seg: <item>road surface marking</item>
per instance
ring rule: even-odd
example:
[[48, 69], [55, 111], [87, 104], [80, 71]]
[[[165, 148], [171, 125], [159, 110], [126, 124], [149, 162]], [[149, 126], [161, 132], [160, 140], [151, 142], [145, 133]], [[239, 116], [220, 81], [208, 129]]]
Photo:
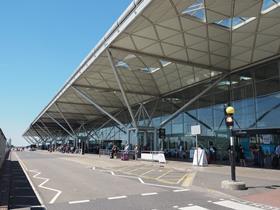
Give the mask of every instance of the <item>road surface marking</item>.
[[108, 197], [108, 200], [123, 199], [128, 197], [127, 196], [118, 196], [114, 197]]
[[177, 182], [176, 184], [178, 184], [184, 180], [188, 175], [189, 174], [184, 174]]
[[55, 189], [44, 186], [43, 185], [47, 183], [47, 182], [51, 179], [47, 178], [37, 176], [41, 174], [42, 173], [34, 170], [29, 170], [29, 171], [37, 174], [33, 175], [33, 178], [35, 178], [39, 179], [44, 180], [39, 186], [38, 184], [38, 187], [49, 190], [57, 192], [57, 194], [53, 197], [49, 203], [49, 204], [53, 204], [60, 195], [62, 192], [62, 191]]
[[198, 206], [187, 206], [189, 207], [184, 207], [178, 208], [181, 210], [208, 210], [208, 209]]
[[263, 208], [258, 208], [256, 207], [243, 204], [227, 200], [223, 201], [213, 202], [214, 204], [225, 207], [230, 208], [236, 210], [242, 209], [243, 210], [260, 210]]
[[139, 176], [138, 179], [143, 185], [144, 183], [144, 182]]
[[19, 157], [17, 154], [18, 153], [12, 153], [15, 154], [16, 157], [20, 165], [23, 170], [23, 171], [26, 176], [26, 177], [28, 180], [33, 190], [39, 201], [41, 205], [41, 207], [45, 207], [45, 206], [42, 199], [39, 194], [35, 187], [34, 187], [33, 183], [30, 178], [27, 172], [28, 170], [24, 163], [23, 162]]
[[67, 202], [70, 204], [74, 204], [83, 203], [90, 202], [90, 200], [82, 200], [78, 201], [73, 201]]
[[142, 168], [138, 168], [134, 169], [131, 170], [125, 172], [127, 173], [130, 173], [141, 169]]
[[191, 191], [188, 189], [180, 189], [176, 190], [173, 190], [173, 192], [182, 192]]
[[174, 206], [173, 207], [173, 208], [177, 208], [180, 207], [176, 205]]
[[207, 202], [211, 203], [213, 201], [209, 200]]
[[159, 179], [165, 176], [171, 172], [173, 171], [171, 170], [168, 171], [157, 177], [154, 179]]
[[196, 175], [196, 172], [192, 172], [188, 174], [185, 178], [182, 184], [182, 186], [186, 187], [191, 186]]
[[147, 196], [159, 194], [157, 192], [153, 192], [151, 193], [142, 193], [141, 196]]
[[152, 169], [150, 170], [149, 170], [144, 173], [139, 175], [140, 176], [144, 176], [144, 175], [149, 173], [155, 170]]
[[136, 176], [134, 176], [120, 175], [113, 173], [115, 172], [111, 171], [108, 170], [107, 172], [111, 173], [112, 176], [116, 176], [129, 178], [138, 179], [141, 183], [142, 184], [152, 186], [162, 187], [166, 188], [175, 189], [182, 189], [184, 188], [173, 186], [164, 185], [149, 183], [145, 183], [140, 177]]

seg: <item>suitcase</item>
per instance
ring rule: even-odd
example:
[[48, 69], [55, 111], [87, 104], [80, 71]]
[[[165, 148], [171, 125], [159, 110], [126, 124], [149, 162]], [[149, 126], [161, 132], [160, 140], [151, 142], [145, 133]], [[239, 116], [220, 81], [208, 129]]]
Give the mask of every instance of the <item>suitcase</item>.
[[277, 155], [275, 155], [272, 160], [272, 168], [276, 169], [277, 168], [278, 168], [279, 163], [279, 159]]
[[128, 154], [127, 153], [123, 153], [121, 157], [121, 160], [126, 161], [129, 159]]

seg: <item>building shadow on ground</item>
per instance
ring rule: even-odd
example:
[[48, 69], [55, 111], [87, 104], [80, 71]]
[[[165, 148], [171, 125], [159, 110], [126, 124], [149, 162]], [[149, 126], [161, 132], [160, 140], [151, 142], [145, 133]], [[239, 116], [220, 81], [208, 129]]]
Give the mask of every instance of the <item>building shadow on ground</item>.
[[0, 175], [1, 190], [0, 199], [0, 206], [6, 206], [10, 209], [18, 209], [22, 208], [35, 209], [46, 209], [43, 207], [41, 207], [41, 204], [38, 199], [24, 172], [21, 166], [18, 161], [7, 160], [4, 165], [2, 171]]

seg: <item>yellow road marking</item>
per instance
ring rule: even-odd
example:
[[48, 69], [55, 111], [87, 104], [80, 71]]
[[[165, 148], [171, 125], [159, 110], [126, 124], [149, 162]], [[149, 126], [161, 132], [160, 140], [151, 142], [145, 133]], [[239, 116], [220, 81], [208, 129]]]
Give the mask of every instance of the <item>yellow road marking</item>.
[[186, 187], [191, 186], [196, 174], [196, 172], [192, 172], [188, 174], [182, 184], [182, 186]]

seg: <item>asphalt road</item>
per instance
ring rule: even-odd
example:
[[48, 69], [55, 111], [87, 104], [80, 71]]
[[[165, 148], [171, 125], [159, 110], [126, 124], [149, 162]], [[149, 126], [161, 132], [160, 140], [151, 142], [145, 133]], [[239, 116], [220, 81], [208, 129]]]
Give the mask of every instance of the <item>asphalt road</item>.
[[183, 188], [175, 184], [166, 185], [158, 183], [151, 183], [147, 180], [143, 180], [134, 174], [128, 175], [119, 174], [112, 171], [108, 171], [100, 169], [93, 169], [81, 164], [61, 158], [63, 155], [24, 151], [12, 154], [14, 159], [18, 159], [25, 171], [28, 175], [33, 186], [34, 191], [42, 205], [49, 209], [75, 209], [122, 210], [126, 209], [133, 210], [165, 210], [170, 209], [193, 210], [200, 210], [211, 209], [215, 210], [226, 209], [239, 209], [250, 210], [273, 209], [268, 207], [255, 204], [234, 199], [226, 195], [199, 189], [191, 189]]

